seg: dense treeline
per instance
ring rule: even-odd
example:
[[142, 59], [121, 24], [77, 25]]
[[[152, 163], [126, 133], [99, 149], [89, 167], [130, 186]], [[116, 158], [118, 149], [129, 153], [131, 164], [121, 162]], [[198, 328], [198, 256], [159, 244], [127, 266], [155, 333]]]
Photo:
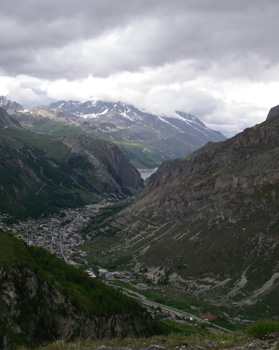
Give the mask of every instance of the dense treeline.
[[119, 291], [107, 286], [102, 282], [98, 280], [90, 278], [84, 272], [73, 267], [60, 260], [45, 250], [37, 247], [31, 247], [31, 252], [37, 264], [39, 272], [45, 276], [49, 281], [54, 283], [57, 289], [58, 289], [65, 295], [69, 297], [73, 304], [81, 310], [85, 310], [92, 315], [109, 317], [116, 314], [126, 314], [146, 317], [146, 311], [139, 303], [123, 294]]

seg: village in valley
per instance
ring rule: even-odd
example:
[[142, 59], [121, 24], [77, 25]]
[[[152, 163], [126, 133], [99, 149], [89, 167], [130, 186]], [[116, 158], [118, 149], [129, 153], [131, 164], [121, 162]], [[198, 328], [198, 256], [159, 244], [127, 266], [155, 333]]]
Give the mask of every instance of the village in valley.
[[[72, 209], [62, 209], [59, 213], [46, 217], [42, 217], [37, 219], [29, 218], [25, 221], [21, 221], [12, 225], [7, 225], [5, 222], [10, 219], [10, 215], [0, 213], [0, 229], [8, 232], [25, 241], [29, 246], [31, 245], [43, 248], [62, 259], [67, 263], [76, 267], [89, 265], [86, 259], [87, 253], [79, 248], [85, 241], [84, 235], [81, 232], [87, 225], [91, 219], [100, 215], [103, 209], [116, 203], [106, 200], [97, 204], [87, 205], [85, 207]], [[216, 316], [209, 314], [200, 315], [200, 317], [196, 317], [192, 315], [148, 300], [140, 294], [131, 291], [122, 287], [123, 292], [131, 296], [136, 297], [149, 308], [153, 309], [152, 316], [158, 318], [167, 318], [174, 319], [177, 317], [191, 323], [199, 324], [204, 322], [211, 323], [216, 320]], [[108, 284], [116, 280], [128, 283], [138, 279], [138, 289], [146, 290], [150, 288], [143, 281], [143, 276], [136, 276], [127, 271], [109, 271], [100, 267], [98, 270], [98, 277]], [[96, 278], [96, 273], [90, 266], [83, 270], [92, 278]]]
[[[80, 208], [63, 209], [59, 213], [46, 217], [42, 217], [37, 219], [29, 218], [25, 221], [21, 221], [10, 226], [5, 223], [11, 217], [7, 214], [0, 213], [0, 229], [11, 233], [20, 239], [24, 240], [27, 244], [43, 248], [47, 250], [51, 253], [64, 260], [68, 264], [78, 267], [81, 265], [86, 266], [88, 263], [85, 258], [87, 253], [79, 248], [85, 241], [82, 231], [87, 225], [92, 218], [102, 215], [102, 209], [115, 205], [115, 196], [113, 201], [105, 199], [97, 204], [93, 204]], [[137, 278], [126, 271], [120, 271], [111, 272], [99, 267], [98, 274], [101, 279], [109, 281], [115, 278], [129, 280]], [[97, 274], [89, 267], [85, 271], [90, 277], [95, 278]], [[121, 204], [134, 199], [132, 198], [122, 199]]]
[[36, 219], [29, 218], [25, 221], [21, 221], [11, 226], [5, 225], [5, 220], [9, 219], [9, 215], [5, 214], [0, 214], [0, 229], [10, 232], [17, 237], [24, 240], [28, 245], [32, 245], [43, 248], [72, 265], [79, 265], [75, 260], [77, 257], [85, 262], [84, 258], [87, 253], [77, 248], [84, 243], [84, 238], [82, 238], [81, 233], [82, 229], [87, 225], [91, 218], [101, 215], [99, 210], [113, 204], [105, 200], [97, 204], [88, 205], [82, 208], [68, 209], [64, 209], [59, 212], [59, 214], [54, 214], [50, 216]]

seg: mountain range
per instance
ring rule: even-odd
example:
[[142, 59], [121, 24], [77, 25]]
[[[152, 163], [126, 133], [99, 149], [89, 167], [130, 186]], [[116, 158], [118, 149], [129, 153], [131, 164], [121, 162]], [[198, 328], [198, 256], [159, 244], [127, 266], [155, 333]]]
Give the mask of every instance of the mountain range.
[[49, 105], [26, 109], [15, 102], [11, 102], [4, 97], [0, 97], [0, 106], [16, 117], [22, 126], [36, 132], [54, 135], [85, 134], [89, 133], [117, 144], [131, 163], [139, 169], [158, 167], [163, 160], [183, 157], [204, 145], [209, 141], [221, 141], [226, 138], [219, 132], [209, 129], [195, 116], [179, 111], [170, 116], [160, 116], [145, 112], [133, 106], [120, 102], [88, 101], [84, 102], [76, 101], [59, 101]]
[[266, 121], [249, 129], [223, 142], [208, 144], [185, 158], [163, 162], [155, 174], [150, 177], [146, 187], [134, 203], [113, 217], [108, 219], [93, 231], [91, 253], [96, 259], [100, 258], [93, 247], [111, 247], [106, 251], [110, 261], [117, 261], [124, 256], [130, 262], [129, 268], [135, 271], [147, 271], [146, 276], [157, 286], [161, 283], [167, 283], [174, 291], [180, 289], [186, 297], [202, 300], [216, 309], [225, 311], [233, 318], [278, 316], [279, 270], [279, 243], [278, 230], [279, 214], [279, 107], [274, 107], [270, 112]]

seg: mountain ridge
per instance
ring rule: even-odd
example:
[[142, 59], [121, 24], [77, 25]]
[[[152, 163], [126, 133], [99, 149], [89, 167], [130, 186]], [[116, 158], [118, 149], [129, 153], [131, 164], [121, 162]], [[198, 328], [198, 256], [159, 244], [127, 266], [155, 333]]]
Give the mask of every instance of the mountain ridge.
[[[279, 289], [277, 268], [279, 264], [279, 241], [277, 232], [279, 187], [279, 143], [278, 139], [279, 127], [279, 118], [268, 118], [265, 122], [243, 131], [232, 138], [219, 143], [210, 143], [184, 158], [163, 162], [156, 173], [151, 176], [146, 187], [133, 204], [112, 218], [108, 219], [99, 229], [99, 236], [92, 239], [95, 245], [113, 241], [115, 246], [109, 252], [111, 260], [123, 255], [132, 257], [131, 268], [153, 271], [154, 282], [166, 277], [186, 294], [202, 298], [210, 304], [228, 309], [232, 316], [243, 315], [276, 315], [278, 310], [275, 300], [275, 296]], [[112, 231], [111, 237], [105, 237], [106, 227]]]
[[[177, 111], [171, 116], [157, 116], [151, 113], [146, 112], [135, 107], [136, 106], [126, 104], [119, 101], [117, 102], [91, 101], [82, 102], [78, 101], [59, 101], [49, 105], [50, 108], [67, 113], [71, 116], [88, 119], [92, 118], [94, 119], [103, 118], [107, 114], [115, 117], [117, 115], [127, 120], [139, 123], [146, 122], [146, 115], [150, 118], [159, 118], [159, 120], [169, 125], [175, 129], [179, 129], [179, 127], [169, 121], [174, 119], [181, 120], [188, 124], [192, 122], [203, 128], [207, 131], [211, 130], [218, 141], [224, 140], [224, 136], [220, 133], [209, 129], [196, 117], [190, 114], [183, 112]], [[181, 128], [180, 131], [182, 133], [186, 131]]]

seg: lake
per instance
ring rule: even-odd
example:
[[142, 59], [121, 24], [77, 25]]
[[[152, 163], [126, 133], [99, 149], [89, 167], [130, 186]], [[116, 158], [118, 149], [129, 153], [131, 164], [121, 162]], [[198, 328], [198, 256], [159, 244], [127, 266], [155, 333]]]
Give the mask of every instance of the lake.
[[153, 168], [155, 169], [138, 169], [143, 180], [145, 180], [149, 177], [155, 172], [156, 172], [158, 168]]

